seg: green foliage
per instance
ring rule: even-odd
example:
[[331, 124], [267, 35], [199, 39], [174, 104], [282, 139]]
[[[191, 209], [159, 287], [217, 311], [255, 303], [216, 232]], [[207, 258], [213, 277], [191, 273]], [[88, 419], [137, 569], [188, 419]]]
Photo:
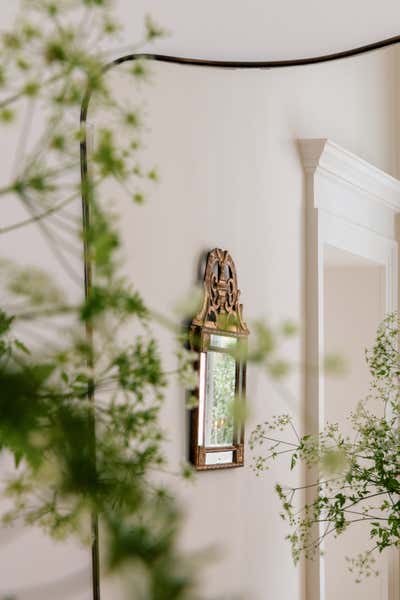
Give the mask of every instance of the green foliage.
[[121, 282], [117, 282], [111, 288], [106, 286], [94, 285], [89, 296], [81, 307], [80, 314], [82, 321], [92, 321], [101, 316], [106, 312], [124, 316], [129, 315], [136, 315], [143, 320], [147, 315], [147, 310], [141, 298], [137, 292], [131, 292], [130, 289]]
[[157, 38], [160, 37], [165, 36], [165, 31], [156, 24], [152, 18], [148, 15], [145, 20], [146, 32], [146, 37], [148, 41], [152, 41]]
[[279, 354], [282, 343], [288, 338], [292, 338], [295, 334], [297, 329], [293, 323], [286, 321], [276, 328], [271, 327], [265, 322], [258, 320], [251, 324], [252, 337], [251, 335], [249, 349], [238, 347], [239, 354], [244, 350], [249, 361], [262, 368], [268, 376], [275, 380], [279, 380], [287, 376], [292, 369], [291, 363]]
[[[264, 450], [254, 456], [253, 468], [258, 475], [269, 468], [269, 462], [282, 454], [289, 455], [291, 470], [299, 462], [309, 468], [316, 468], [321, 478], [308, 486], [314, 493], [314, 500], [299, 509], [297, 496], [302, 488], [277, 486], [276, 490], [282, 502], [282, 518], [288, 521], [291, 531], [288, 538], [291, 543], [294, 560], [298, 561], [301, 555], [312, 558], [318, 550], [323, 539], [329, 535], [340, 535], [354, 523], [362, 521], [369, 530], [371, 546], [366, 552], [348, 560], [350, 570], [355, 573], [356, 580], [375, 573], [373, 553], [400, 547], [400, 427], [399, 423], [400, 409], [400, 353], [398, 347], [400, 321], [397, 314], [390, 314], [378, 329], [375, 345], [365, 353], [372, 380], [368, 397], [360, 403], [351, 417], [354, 435], [352, 440], [343, 437], [337, 424], [330, 424], [318, 435], [299, 436], [289, 415], [279, 416], [257, 427], [252, 433], [250, 445], [254, 451], [264, 445]], [[289, 429], [292, 433], [292, 440], [282, 438], [280, 433]]]
[[[195, 390], [198, 384], [198, 374], [196, 370], [195, 365], [198, 360], [198, 353], [186, 349], [180, 339], [178, 339], [178, 344], [177, 357], [178, 363], [177, 376], [179, 381], [186, 390], [190, 391]], [[197, 399], [195, 401], [197, 404]], [[189, 404], [190, 406], [190, 399]]]
[[11, 123], [14, 119], [15, 114], [14, 111], [8, 108], [5, 108], [0, 110], [0, 121], [6, 124]]
[[3, 272], [3, 286], [13, 295], [29, 302], [31, 306], [37, 306], [45, 304], [61, 304], [63, 299], [61, 291], [49, 274], [34, 266], [23, 268], [16, 268], [11, 262], [2, 262]]
[[[58, 540], [74, 534], [89, 545], [92, 541], [90, 523], [94, 514], [99, 519], [105, 566], [111, 573], [134, 574], [134, 583], [128, 587], [127, 598], [153, 600], [189, 599], [193, 587], [187, 565], [177, 549], [180, 517], [176, 501], [154, 475], [158, 469], [165, 468], [160, 414], [167, 378], [151, 328], [151, 315], [140, 295], [119, 275], [121, 242], [111, 200], [104, 201], [101, 184], [111, 178], [130, 200], [142, 204], [148, 184], [154, 184], [159, 177], [153, 165], [137, 168], [143, 121], [140, 109], [121, 107], [104, 66], [106, 58], [99, 50], [103, 41], [111, 41], [121, 28], [114, 15], [112, 4], [104, 0], [25, 0], [13, 30], [2, 35], [0, 53], [0, 121], [7, 124], [18, 121], [27, 102], [28, 111], [21, 131], [16, 173], [1, 187], [2, 202], [19, 202], [29, 214], [26, 220], [1, 229], [0, 234], [36, 223], [59, 266], [63, 287], [37, 266], [21, 266], [2, 260], [0, 270], [7, 303], [0, 311], [0, 452], [13, 454], [16, 468], [5, 489], [13, 507], [1, 516], [5, 525], [22, 518], [26, 524], [40, 526]], [[79, 146], [87, 137], [79, 121], [81, 105], [89, 89], [96, 109], [107, 111], [109, 125], [97, 132], [90, 155], [89, 173], [81, 183]], [[83, 274], [74, 270], [71, 254], [80, 254], [83, 242], [91, 268], [91, 281], [86, 298], [73, 305], [68, 293], [71, 283], [83, 289]], [[193, 386], [193, 357], [183, 352], [178, 359], [178, 376], [189, 388]], [[79, 201], [82, 191], [87, 201], [87, 228], [82, 233], [80, 221], [68, 210]], [[135, 82], [148, 80], [149, 66], [143, 61], [124, 72]], [[29, 141], [30, 122], [38, 105], [44, 125], [37, 138]], [[157, 38], [162, 32], [149, 17], [145, 24], [147, 41]], [[124, 142], [120, 135], [121, 125], [127, 125], [136, 136]], [[34, 343], [24, 332], [32, 330]], [[189, 477], [192, 471], [186, 467], [184, 476]], [[129, 343], [122, 341], [131, 332]]]
[[99, 140], [92, 158], [99, 168], [101, 176], [105, 178], [111, 176], [123, 179], [126, 177], [125, 162], [123, 154], [116, 146], [112, 130], [102, 129], [99, 133]]

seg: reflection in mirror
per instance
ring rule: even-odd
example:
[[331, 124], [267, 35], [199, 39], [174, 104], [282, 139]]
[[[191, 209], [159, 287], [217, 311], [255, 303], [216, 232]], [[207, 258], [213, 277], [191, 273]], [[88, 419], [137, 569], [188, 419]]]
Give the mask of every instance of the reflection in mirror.
[[229, 354], [222, 352], [209, 351], [207, 357], [206, 396], [206, 415], [205, 438], [206, 446], [225, 446], [233, 444], [233, 404], [235, 396], [236, 378], [236, 363], [234, 358]]

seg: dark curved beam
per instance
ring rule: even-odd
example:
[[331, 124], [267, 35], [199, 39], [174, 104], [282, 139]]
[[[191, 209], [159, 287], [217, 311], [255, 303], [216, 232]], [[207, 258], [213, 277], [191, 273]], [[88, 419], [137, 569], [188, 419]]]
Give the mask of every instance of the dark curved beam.
[[[159, 54], [143, 53], [135, 53], [122, 56], [104, 65], [105, 72], [121, 64], [139, 59], [148, 59], [157, 62], [188, 66], [224, 69], [241, 69], [245, 70], [254, 69], [265, 70], [272, 69], [304, 66], [325, 63], [353, 57], [395, 45], [400, 43], [400, 34], [393, 37], [345, 51], [313, 57], [295, 59], [268, 61], [234, 61], [199, 59]], [[87, 139], [86, 124], [92, 89], [88, 88], [84, 96], [81, 107], [80, 122], [84, 135], [80, 145], [81, 180], [82, 186], [82, 219], [84, 232], [88, 229], [90, 221], [89, 201], [86, 183], [88, 174], [87, 153]], [[92, 519], [92, 531], [93, 535], [92, 556], [93, 600], [100, 600], [99, 546], [97, 517], [94, 515]], [[85, 299], [90, 295], [92, 280], [88, 246], [85, 234], [83, 238]], [[92, 337], [92, 330], [87, 327], [87, 336], [90, 344]], [[89, 393], [89, 399], [94, 400], [93, 393]]]

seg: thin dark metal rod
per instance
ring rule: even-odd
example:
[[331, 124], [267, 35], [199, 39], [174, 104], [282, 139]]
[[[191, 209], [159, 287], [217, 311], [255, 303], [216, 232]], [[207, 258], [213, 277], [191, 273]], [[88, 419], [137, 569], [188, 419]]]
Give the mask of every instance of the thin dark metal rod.
[[159, 62], [204, 67], [208, 67], [226, 69], [268, 69], [303, 66], [324, 63], [352, 57], [394, 45], [400, 43], [400, 34], [386, 39], [352, 49], [335, 53], [313, 57], [294, 59], [259, 61], [248, 60], [244, 61], [237, 60], [219, 60], [190, 58], [160, 54], [142, 53], [129, 54], [118, 58], [109, 63], [106, 68], [140, 58], [150, 59]]
[[[214, 60], [190, 58], [160, 54], [144, 53], [134, 53], [122, 56], [104, 65], [104, 72], [123, 63], [141, 59], [147, 59], [157, 62], [206, 68], [231, 69], [241, 69], [245, 70], [254, 69], [264, 70], [282, 68], [296, 67], [319, 64], [353, 57], [395, 45], [400, 43], [400, 34], [386, 39], [344, 51], [313, 57], [294, 59], [266, 61], [254, 61]], [[82, 185], [82, 212], [83, 230], [84, 274], [85, 298], [89, 297], [92, 284], [92, 277], [88, 243], [86, 234], [90, 224], [90, 204], [88, 196], [87, 134], [86, 127], [87, 117], [91, 96], [91, 89], [87, 88], [82, 102], [80, 118], [81, 127], [84, 135], [80, 145], [81, 181]], [[93, 538], [92, 553], [93, 600], [100, 600], [99, 544], [97, 515], [92, 516], [92, 532]], [[87, 325], [86, 332], [89, 343], [92, 343], [93, 334], [91, 327]], [[94, 395], [90, 392], [90, 398], [94, 403]]]
[[[83, 250], [84, 260], [84, 288], [86, 300], [90, 297], [92, 282], [92, 273], [89, 244], [87, 233], [90, 226], [90, 203], [88, 195], [88, 177], [87, 148], [86, 119], [80, 123], [84, 128], [84, 135], [80, 145], [81, 167], [82, 205]], [[92, 578], [92, 584], [93, 600], [100, 600], [100, 567], [99, 544], [99, 536], [98, 517], [96, 513], [92, 511], [91, 520], [92, 543], [91, 548]], [[91, 434], [92, 438], [90, 442], [92, 446], [91, 450], [93, 454], [94, 469], [96, 466], [96, 445], [95, 418], [93, 411], [93, 416], [89, 415]], [[91, 323], [86, 322], [85, 327], [86, 337], [91, 348], [93, 348], [93, 331]], [[90, 385], [88, 393], [88, 398], [90, 402], [94, 403], [95, 401], [93, 385]], [[91, 352], [88, 367], [93, 368], [93, 356]]]
[[91, 520], [92, 542], [91, 550], [92, 566], [92, 576], [93, 596], [93, 600], [100, 600], [100, 567], [99, 544], [99, 535], [98, 518], [97, 514], [92, 514]]

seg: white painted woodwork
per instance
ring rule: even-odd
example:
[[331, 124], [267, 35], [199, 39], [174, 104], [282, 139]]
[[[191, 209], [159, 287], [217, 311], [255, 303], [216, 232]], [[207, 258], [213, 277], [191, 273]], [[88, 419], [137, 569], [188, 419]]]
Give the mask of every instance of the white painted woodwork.
[[[386, 313], [397, 309], [398, 277], [398, 247], [396, 239], [396, 216], [400, 211], [400, 182], [382, 171], [327, 139], [303, 139], [298, 142], [306, 180], [306, 363], [319, 367], [306, 373], [306, 390], [305, 427], [315, 434], [325, 426], [324, 378], [322, 364], [325, 347], [324, 332], [324, 255], [327, 245], [383, 267], [385, 274], [384, 307]], [[308, 563], [306, 569], [306, 600], [326, 600], [326, 590], [324, 558]], [[388, 582], [379, 600], [398, 600], [398, 556], [393, 555], [390, 560]], [[316, 472], [309, 472], [308, 483], [315, 480]], [[308, 501], [313, 497], [310, 491]]]

